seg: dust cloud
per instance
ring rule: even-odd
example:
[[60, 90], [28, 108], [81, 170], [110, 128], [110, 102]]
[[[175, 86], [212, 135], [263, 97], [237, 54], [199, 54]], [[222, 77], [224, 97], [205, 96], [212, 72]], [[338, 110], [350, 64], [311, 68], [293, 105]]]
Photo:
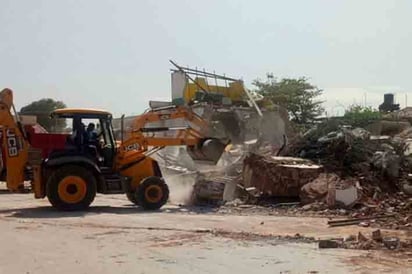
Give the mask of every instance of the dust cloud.
[[169, 187], [170, 193], [169, 199], [169, 203], [177, 205], [190, 205], [192, 201], [193, 187], [195, 183], [196, 179], [196, 172], [190, 172], [192, 173], [176, 174], [164, 175], [165, 180]]

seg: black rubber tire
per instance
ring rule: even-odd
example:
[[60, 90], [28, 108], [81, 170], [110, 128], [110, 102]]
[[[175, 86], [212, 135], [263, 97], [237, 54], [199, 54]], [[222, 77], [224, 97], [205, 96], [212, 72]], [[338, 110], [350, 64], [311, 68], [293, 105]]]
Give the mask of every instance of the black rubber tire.
[[[169, 189], [167, 185], [162, 178], [154, 176], [152, 176], [144, 179], [143, 179], [138, 188], [135, 195], [139, 205], [144, 209], [147, 210], [156, 210], [161, 208], [168, 201], [169, 197]], [[157, 202], [152, 202], [147, 200], [145, 195], [146, 189], [152, 185], [156, 185], [160, 187], [162, 192], [162, 194], [161, 199]]]
[[7, 181], [7, 171], [5, 167], [2, 171], [0, 169], [0, 181]]
[[129, 201], [136, 205], [139, 205], [139, 201], [137, 200], [136, 193], [134, 192], [126, 192], [126, 195]]
[[[93, 174], [85, 168], [81, 166], [73, 165], [68, 165], [59, 168], [52, 173], [47, 182], [46, 189], [46, 194], [48, 199], [52, 206], [60, 210], [67, 211], [71, 211], [84, 210], [88, 208], [93, 201], [96, 195], [97, 189], [96, 179]], [[87, 182], [86, 190], [86, 194], [84, 198], [80, 202], [74, 203], [67, 203], [61, 200], [58, 193], [58, 187], [61, 181], [68, 176], [76, 176], [80, 177]]]

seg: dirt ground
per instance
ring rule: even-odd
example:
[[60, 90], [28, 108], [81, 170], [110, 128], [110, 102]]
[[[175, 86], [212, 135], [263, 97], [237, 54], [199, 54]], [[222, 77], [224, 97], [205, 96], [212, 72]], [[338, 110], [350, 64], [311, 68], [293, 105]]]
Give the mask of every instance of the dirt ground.
[[[360, 231], [366, 234], [371, 232], [369, 228], [352, 227], [328, 228], [325, 218], [303, 218], [260, 215], [246, 216], [223, 215], [196, 208], [185, 208], [169, 205], [156, 212], [145, 212], [131, 205], [123, 195], [99, 195], [88, 212], [58, 212], [50, 207], [47, 200], [35, 200], [31, 194], [11, 194], [0, 192], [0, 233], [1, 237], [0, 260], [0, 273], [172, 273], [357, 273], [409, 273], [412, 269], [412, 254], [407, 252], [345, 250], [341, 249], [318, 249], [316, 242], [309, 238], [347, 237]], [[387, 235], [395, 235], [402, 238], [412, 237], [408, 232], [390, 231], [382, 231]]]

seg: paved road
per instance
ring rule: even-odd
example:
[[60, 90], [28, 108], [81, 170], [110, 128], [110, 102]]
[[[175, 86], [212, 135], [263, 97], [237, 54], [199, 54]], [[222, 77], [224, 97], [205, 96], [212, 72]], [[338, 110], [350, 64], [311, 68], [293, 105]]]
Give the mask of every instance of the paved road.
[[[346, 236], [354, 232], [353, 228], [332, 229], [327, 227], [325, 219], [263, 216], [239, 216], [206, 214], [169, 205], [159, 212], [149, 213], [132, 206], [123, 196], [114, 195], [98, 196], [92, 208], [87, 212], [58, 212], [49, 207], [47, 200], [34, 200], [31, 194], [0, 194], [0, 233], [1, 237], [0, 260], [0, 273], [180, 273], [358, 273], [408, 273], [412, 268], [412, 263], [408, 258], [392, 256], [386, 252], [351, 251], [345, 250], [319, 250], [315, 243], [293, 242], [272, 236], [279, 235], [283, 236], [299, 234], [313, 237]], [[410, 237], [400, 232], [400, 237]], [[368, 229], [363, 229], [364, 233], [369, 233]]]

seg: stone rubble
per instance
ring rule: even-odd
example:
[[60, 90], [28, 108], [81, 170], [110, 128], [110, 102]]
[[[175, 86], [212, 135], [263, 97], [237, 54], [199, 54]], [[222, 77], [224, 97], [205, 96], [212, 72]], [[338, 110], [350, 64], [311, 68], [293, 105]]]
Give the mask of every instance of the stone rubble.
[[[237, 146], [231, 151], [237, 158], [235, 163], [228, 160], [229, 165], [219, 171], [199, 172], [194, 188], [192, 204], [215, 207], [211, 212], [219, 214], [309, 216], [317, 216], [335, 218], [368, 219], [346, 225], [376, 228], [372, 236], [361, 235], [349, 237], [343, 241], [334, 239], [332, 242], [318, 243], [322, 246], [336, 246], [348, 248], [370, 249], [395, 246], [395, 240], [386, 239], [379, 229], [412, 230], [412, 157], [405, 153], [405, 139], [412, 139], [412, 129], [396, 136], [374, 136], [364, 129], [359, 128], [353, 129], [344, 128], [313, 139], [307, 136], [303, 139], [290, 143], [284, 150], [283, 156], [273, 156], [278, 154], [267, 147], [250, 152]], [[407, 242], [399, 241], [397, 248], [412, 246]], [[229, 185], [231, 186], [231, 198], [224, 197]]]
[[372, 232], [371, 238], [359, 232], [357, 236], [351, 235], [345, 239], [322, 239], [318, 241], [318, 246], [320, 249], [325, 248], [341, 248], [350, 249], [373, 250], [384, 249], [400, 251], [409, 251], [412, 247], [412, 240], [403, 240], [403, 241], [396, 237], [382, 237], [380, 230], [377, 230]]

